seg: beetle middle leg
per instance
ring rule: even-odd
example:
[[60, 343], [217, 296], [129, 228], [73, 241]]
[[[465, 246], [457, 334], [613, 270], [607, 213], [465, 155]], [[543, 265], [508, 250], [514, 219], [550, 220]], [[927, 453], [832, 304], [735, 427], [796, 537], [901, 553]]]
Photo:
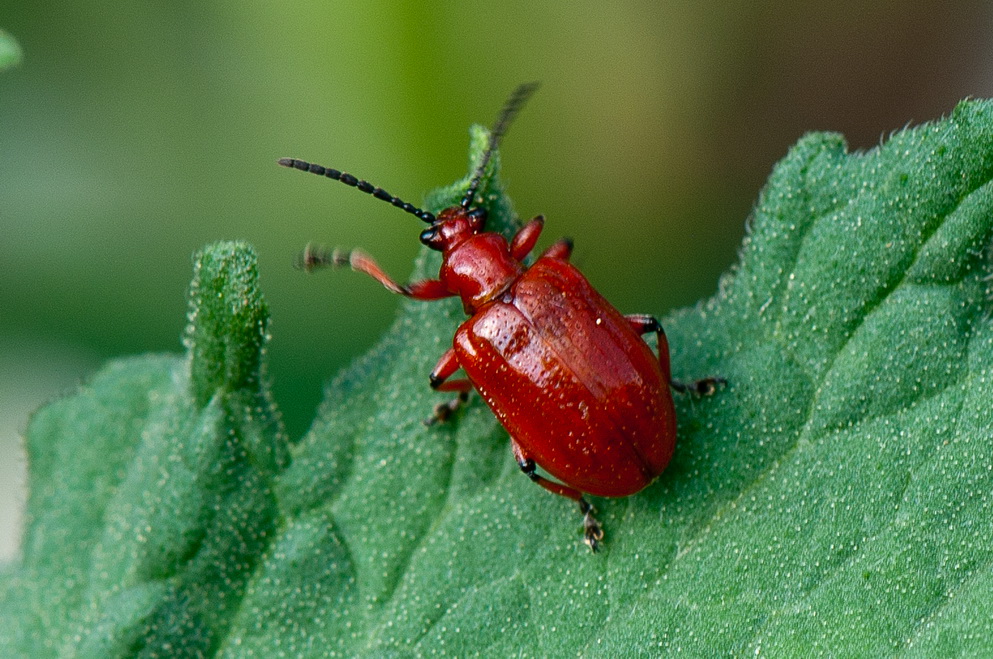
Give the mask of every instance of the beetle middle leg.
[[469, 392], [473, 389], [471, 383], [468, 379], [447, 380], [460, 368], [454, 348], [450, 348], [442, 356], [429, 376], [431, 388], [437, 391], [450, 391], [457, 392], [457, 396], [446, 403], [440, 403], [435, 407], [433, 415], [424, 421], [425, 425], [433, 425], [437, 423], [447, 421], [468, 399]]
[[562, 238], [554, 243], [545, 250], [541, 256], [566, 261], [570, 259], [573, 248], [573, 240], [570, 238]]
[[672, 389], [681, 393], [692, 393], [699, 396], [705, 396], [713, 394], [719, 386], [727, 384], [725, 378], [715, 377], [710, 377], [687, 383], [672, 380], [671, 372], [668, 341], [664, 331], [658, 319], [650, 315], [637, 314], [625, 316], [638, 334], [655, 332], [657, 337], [659, 359], [663, 374]]
[[584, 541], [590, 548], [593, 553], [597, 552], [604, 535], [601, 524], [594, 516], [596, 511], [590, 503], [585, 499], [580, 491], [565, 485], [550, 480], [536, 473], [536, 465], [533, 460], [525, 456], [520, 446], [512, 438], [511, 442], [513, 453], [520, 468], [531, 480], [552, 493], [572, 499], [578, 503], [581, 512], [584, 516]]

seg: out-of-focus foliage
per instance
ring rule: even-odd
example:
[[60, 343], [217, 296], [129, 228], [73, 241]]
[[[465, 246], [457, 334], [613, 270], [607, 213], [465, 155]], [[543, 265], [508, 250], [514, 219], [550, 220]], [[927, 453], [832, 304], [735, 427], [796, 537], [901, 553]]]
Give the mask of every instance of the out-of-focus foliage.
[[22, 57], [22, 53], [17, 41], [10, 35], [0, 28], [0, 70], [14, 66], [20, 62]]
[[416, 250], [417, 222], [361, 194], [277, 168], [276, 157], [298, 156], [354, 172], [417, 204], [420, 193], [462, 175], [466, 126], [489, 123], [514, 84], [538, 78], [544, 85], [504, 144], [506, 180], [521, 215], [546, 214], [548, 241], [566, 234], [576, 239], [576, 259], [597, 286], [623, 311], [661, 313], [713, 293], [718, 275], [731, 263], [756, 192], [771, 166], [802, 133], [818, 129], [841, 130], [855, 147], [869, 147], [890, 128], [948, 112], [959, 98], [993, 96], [980, 67], [989, 62], [986, 3], [897, 2], [773, 3], [678, 3], [635, 0], [568, 7], [554, 0], [471, 3], [449, 1], [274, 3], [124, 3], [103, 0], [6, 3], [1, 21], [24, 49], [25, 60], [0, 78], [0, 360], [43, 350], [73, 378], [83, 373], [61, 356], [71, 349], [91, 364], [126, 353], [171, 350], [179, 333], [187, 255], [214, 240], [246, 239], [256, 247], [274, 317], [271, 370], [292, 437], [304, 433], [324, 382], [386, 329], [398, 303], [364, 278], [344, 273], [308, 278], [290, 268], [295, 252], [310, 240], [369, 250], [398, 278], [406, 277]]

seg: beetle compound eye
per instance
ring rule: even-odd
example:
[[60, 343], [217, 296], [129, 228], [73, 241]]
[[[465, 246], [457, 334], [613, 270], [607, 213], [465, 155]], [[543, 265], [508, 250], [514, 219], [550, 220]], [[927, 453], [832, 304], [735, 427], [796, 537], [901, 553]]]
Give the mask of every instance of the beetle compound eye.
[[436, 227], [431, 227], [420, 232], [419, 238], [422, 243], [430, 247], [437, 249], [437, 245], [439, 240], [439, 232]]
[[487, 219], [488, 215], [487, 210], [481, 207], [472, 210], [469, 214], [469, 217], [473, 220], [474, 228], [478, 230], [482, 229]]

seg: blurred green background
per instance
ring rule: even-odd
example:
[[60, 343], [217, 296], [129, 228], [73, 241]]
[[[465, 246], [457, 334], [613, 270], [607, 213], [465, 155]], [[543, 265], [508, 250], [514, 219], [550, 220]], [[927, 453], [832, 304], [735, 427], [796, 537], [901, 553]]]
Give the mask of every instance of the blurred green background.
[[291, 435], [303, 434], [320, 399], [322, 382], [370, 346], [391, 322], [398, 300], [366, 277], [342, 271], [309, 278], [290, 267], [295, 253], [309, 240], [367, 249], [398, 279], [407, 277], [421, 224], [365, 195], [275, 166], [277, 157], [294, 156], [349, 170], [416, 204], [424, 192], [464, 175], [469, 124], [490, 123], [514, 84], [538, 78], [544, 85], [513, 128], [503, 150], [505, 179], [521, 216], [547, 215], [545, 245], [563, 234], [576, 238], [575, 262], [622, 311], [661, 314], [714, 293], [718, 276], [733, 263], [749, 211], [770, 168], [806, 130], [841, 130], [853, 148], [870, 148], [893, 129], [946, 114], [960, 98], [993, 93], [993, 10], [988, 2], [759, 3], [623, 1], [617, 2], [318, 2], [57, 0], [5, 4], [0, 26], [17, 38], [25, 54], [21, 65], [0, 75], [0, 498], [0, 560], [13, 552], [23, 469], [17, 440], [33, 407], [73, 385], [107, 358], [151, 351], [179, 352], [192, 251], [216, 239], [245, 238], [259, 249], [264, 290], [273, 313], [270, 374]]

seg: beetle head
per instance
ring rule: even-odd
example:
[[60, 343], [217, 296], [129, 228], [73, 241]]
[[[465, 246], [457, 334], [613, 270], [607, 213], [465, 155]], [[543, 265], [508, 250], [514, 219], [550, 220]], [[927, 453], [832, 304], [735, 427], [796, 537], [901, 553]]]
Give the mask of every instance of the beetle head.
[[484, 231], [487, 214], [485, 208], [478, 208], [468, 211], [460, 206], [454, 206], [442, 211], [430, 228], [423, 230], [420, 235], [420, 241], [427, 246], [435, 250], [443, 252], [450, 251], [470, 237]]

